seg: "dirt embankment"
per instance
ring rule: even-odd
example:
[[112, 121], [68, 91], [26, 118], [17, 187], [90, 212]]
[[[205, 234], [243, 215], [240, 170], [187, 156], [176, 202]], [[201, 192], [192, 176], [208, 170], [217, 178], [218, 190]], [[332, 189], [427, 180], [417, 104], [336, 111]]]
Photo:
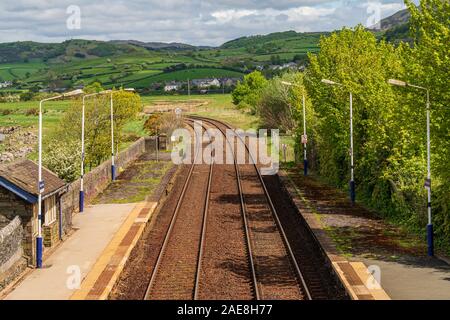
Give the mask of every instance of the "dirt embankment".
[[144, 113], [148, 114], [156, 112], [168, 112], [173, 111], [178, 108], [185, 112], [190, 112], [195, 111], [196, 108], [202, 107], [208, 105], [209, 102], [205, 100], [197, 100], [175, 101], [166, 101], [162, 100], [160, 101], [155, 101], [152, 105], [144, 106]]
[[33, 148], [37, 142], [37, 136], [32, 130], [23, 128], [20, 126], [12, 126], [10, 127], [0, 127], [0, 164], [9, 162], [13, 161], [17, 159], [25, 158], [29, 153], [33, 152]]

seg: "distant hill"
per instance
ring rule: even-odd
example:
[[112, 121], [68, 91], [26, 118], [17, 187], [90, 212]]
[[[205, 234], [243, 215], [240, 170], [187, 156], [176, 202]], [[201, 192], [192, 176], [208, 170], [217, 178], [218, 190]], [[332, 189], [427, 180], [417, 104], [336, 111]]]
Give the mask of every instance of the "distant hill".
[[378, 36], [392, 43], [407, 42], [412, 42], [412, 40], [409, 32], [410, 28], [410, 19], [411, 15], [408, 9], [404, 9], [388, 17], [381, 20], [379, 26], [374, 26], [368, 29], [373, 30], [378, 33]]
[[318, 52], [320, 36], [328, 33], [298, 33], [294, 31], [288, 31], [259, 36], [245, 37], [230, 41], [218, 47], [195, 46], [183, 43], [146, 42], [130, 40], [99, 41], [75, 39], [57, 43], [18, 42], [10, 43], [0, 43], [0, 81], [9, 81], [13, 83], [9, 90], [59, 90], [88, 84], [97, 81], [107, 88], [122, 86], [133, 87], [144, 91], [175, 79], [179, 81], [201, 77], [222, 77], [236, 78], [256, 69], [261, 70], [269, 76], [276, 74], [278, 69], [270, 67], [274, 65], [280, 66], [294, 61], [299, 65], [307, 64], [307, 52]]
[[293, 31], [288, 31], [284, 32], [278, 32], [265, 35], [259, 35], [243, 37], [224, 43], [220, 48], [227, 49], [235, 49], [244, 48], [260, 54], [276, 52], [281, 49], [287, 50], [291, 49], [293, 50], [302, 48], [303, 49], [310, 49], [315, 52], [318, 48], [318, 42], [321, 35], [329, 34], [325, 32], [305, 33], [300, 33]]
[[380, 21], [380, 25], [381, 31], [387, 31], [406, 24], [409, 23], [409, 22], [411, 15], [408, 9], [404, 9], [404, 10], [399, 11], [392, 15], [388, 17], [383, 19]]
[[37, 59], [45, 61], [54, 60], [65, 62], [75, 59], [79, 59], [103, 57], [113, 56], [145, 50], [155, 50], [176, 51], [206, 49], [210, 49], [213, 47], [198, 47], [187, 44], [179, 43], [143, 42], [132, 40], [115, 40], [106, 42], [104, 41], [84, 40], [77, 39], [73, 40], [68, 40], [61, 43], [40, 43], [28, 41], [24, 42], [0, 43], [0, 63], [4, 63], [25, 62], [29, 60]]
[[200, 48], [211, 48], [209, 47], [197, 47], [192, 45], [181, 43], [171, 42], [173, 43], [153, 42], [144, 42], [133, 40], [113, 40], [115, 41], [110, 41], [110, 43], [117, 44], [127, 44], [136, 46], [151, 50], [194, 50]]
[[26, 61], [39, 59], [45, 62], [53, 59], [62, 62], [68, 61], [74, 59], [80, 59], [111, 56], [139, 51], [137, 47], [127, 44], [115, 44], [101, 41], [83, 40], [68, 40], [61, 43], [40, 43], [28, 41], [24, 42], [0, 43], [0, 63], [26, 62]]

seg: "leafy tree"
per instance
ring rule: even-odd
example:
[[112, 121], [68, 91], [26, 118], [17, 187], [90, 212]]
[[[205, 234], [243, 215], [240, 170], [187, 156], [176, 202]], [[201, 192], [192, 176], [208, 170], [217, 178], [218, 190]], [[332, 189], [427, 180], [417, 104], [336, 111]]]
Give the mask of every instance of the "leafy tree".
[[264, 88], [267, 83], [267, 81], [263, 75], [259, 71], [255, 71], [245, 76], [243, 82], [239, 82], [236, 87], [232, 94], [232, 100], [235, 105], [245, 105], [250, 107], [252, 113], [256, 113], [256, 108], [261, 90]]
[[[103, 95], [86, 100], [85, 113], [85, 143], [86, 153], [85, 157], [86, 165], [91, 168], [98, 165], [109, 157], [111, 153], [111, 146], [110, 99], [110, 95]], [[121, 90], [113, 92], [114, 120], [114, 138], [116, 151], [124, 139], [122, 132], [124, 125], [135, 117], [142, 107], [139, 95]], [[72, 107], [64, 115], [61, 121], [60, 129], [56, 134], [59, 140], [64, 142], [79, 141], [81, 136], [81, 102], [78, 98], [74, 102]]]
[[[419, 145], [407, 143], [412, 131], [410, 124], [414, 124], [413, 118], [418, 115], [414, 112], [407, 112], [402, 115], [404, 109], [398, 108], [396, 95], [393, 88], [387, 83], [386, 79], [402, 77], [404, 71], [401, 58], [409, 48], [402, 46], [395, 48], [384, 41], [378, 42], [373, 34], [360, 25], [354, 29], [344, 29], [320, 40], [321, 49], [319, 55], [310, 55], [311, 64], [308, 73], [306, 85], [314, 104], [318, 122], [315, 127], [317, 161], [316, 165], [319, 172], [335, 185], [346, 187], [349, 179], [349, 92], [353, 92], [354, 122], [354, 153], [356, 161], [355, 172], [359, 197], [374, 207], [385, 213], [401, 212], [409, 216], [415, 215], [412, 205], [404, 200], [400, 206], [398, 199], [405, 199], [411, 195], [416, 200], [421, 196], [420, 192], [410, 192], [411, 182], [417, 180], [417, 168], [405, 167], [401, 159], [410, 158], [422, 164], [421, 151]], [[336, 86], [331, 87], [321, 83], [321, 79], [329, 79], [342, 84], [342, 87]], [[404, 168], [402, 181], [398, 176], [399, 168]], [[411, 185], [417, 191], [417, 182]]]
[[[408, 75], [407, 80], [430, 89], [431, 105], [432, 112], [431, 119], [433, 189], [435, 197], [434, 202], [435, 223], [437, 235], [442, 235], [442, 241], [448, 243], [450, 239], [450, 128], [450, 92], [448, 82], [450, 78], [450, 1], [440, 0], [422, 0], [418, 8], [409, 0], [405, 0], [411, 13], [411, 33], [414, 37], [414, 47], [412, 51], [411, 63], [407, 65]], [[423, 115], [417, 123], [420, 127], [421, 138], [420, 143], [424, 146], [424, 138], [425, 122], [424, 113], [425, 95], [419, 91], [410, 93], [410, 105]], [[421, 167], [422, 177], [425, 168]]]
[[[303, 73], [285, 73], [284, 75], [271, 79], [261, 92], [260, 98], [257, 107], [259, 114], [265, 127], [270, 128], [278, 128], [285, 132], [292, 132], [296, 127], [296, 119], [300, 123], [302, 115], [302, 96], [306, 91], [303, 85]], [[289, 87], [281, 82], [289, 82], [294, 84], [294, 87]]]
[[79, 175], [81, 163], [81, 142], [78, 140], [73, 140], [65, 142], [54, 140], [47, 145], [46, 150], [43, 154], [43, 164], [49, 169], [67, 182], [71, 182], [77, 179]]
[[94, 82], [84, 87], [83, 91], [88, 94], [92, 93], [96, 93], [100, 92], [104, 90], [100, 82]]
[[[426, 95], [424, 91], [388, 86], [386, 79], [398, 78], [430, 89], [432, 108], [432, 155], [434, 218], [437, 233], [443, 244], [450, 239], [450, 191], [450, 117], [448, 84], [450, 60], [449, 50], [450, 36], [450, 2], [437, 0], [422, 0], [419, 9], [410, 1], [406, 1], [412, 14], [411, 33], [414, 39], [414, 46], [402, 43], [395, 47], [383, 41], [378, 42], [373, 35], [361, 26], [354, 29], [344, 29], [320, 40], [320, 54], [309, 56], [311, 64], [307, 71], [306, 86], [314, 105], [317, 124], [313, 127], [315, 138], [316, 165], [320, 174], [336, 185], [345, 187], [349, 177], [349, 119], [349, 92], [353, 92], [354, 110], [354, 153], [356, 161], [356, 178], [359, 198], [371, 206], [405, 224], [423, 231], [426, 223], [426, 191], [423, 187], [423, 180], [426, 174], [426, 118], [425, 109]], [[329, 87], [320, 82], [324, 78], [339, 82], [342, 86]]]

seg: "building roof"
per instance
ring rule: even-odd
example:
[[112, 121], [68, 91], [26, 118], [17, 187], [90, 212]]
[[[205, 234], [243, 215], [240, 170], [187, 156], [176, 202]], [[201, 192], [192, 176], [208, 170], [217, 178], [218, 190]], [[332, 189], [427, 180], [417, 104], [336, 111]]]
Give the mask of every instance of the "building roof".
[[[27, 201], [31, 203], [37, 202], [38, 190], [38, 165], [32, 161], [27, 159], [22, 159], [0, 167], [0, 185]], [[43, 167], [42, 170], [42, 174], [45, 185], [42, 197], [45, 198], [59, 191], [67, 185], [66, 183], [51, 171]]]

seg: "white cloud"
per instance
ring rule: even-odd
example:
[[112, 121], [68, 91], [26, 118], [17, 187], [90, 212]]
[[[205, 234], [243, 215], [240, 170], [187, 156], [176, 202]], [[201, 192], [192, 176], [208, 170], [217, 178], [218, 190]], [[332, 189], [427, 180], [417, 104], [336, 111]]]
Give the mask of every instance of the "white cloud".
[[248, 16], [252, 15], [257, 13], [259, 11], [253, 10], [241, 10], [227, 9], [229, 10], [224, 10], [213, 12], [212, 11], [211, 16], [215, 18], [217, 23], [227, 23], [233, 20], [239, 19]]
[[[367, 22], [368, 17], [367, 8], [368, 0], [230, 0], [222, 1], [208, 0], [95, 0], [0, 0], [0, 42], [23, 40], [30, 40], [48, 42], [56, 42], [71, 38], [80, 38], [105, 40], [120, 39], [133, 39], [143, 41], [185, 42], [197, 45], [219, 45], [224, 42], [241, 36], [290, 30], [303, 31], [328, 31]], [[66, 25], [66, 8], [70, 5], [78, 5], [81, 10], [81, 30], [67, 30]], [[403, 7], [403, 0], [381, 0], [382, 17], [393, 13]]]

